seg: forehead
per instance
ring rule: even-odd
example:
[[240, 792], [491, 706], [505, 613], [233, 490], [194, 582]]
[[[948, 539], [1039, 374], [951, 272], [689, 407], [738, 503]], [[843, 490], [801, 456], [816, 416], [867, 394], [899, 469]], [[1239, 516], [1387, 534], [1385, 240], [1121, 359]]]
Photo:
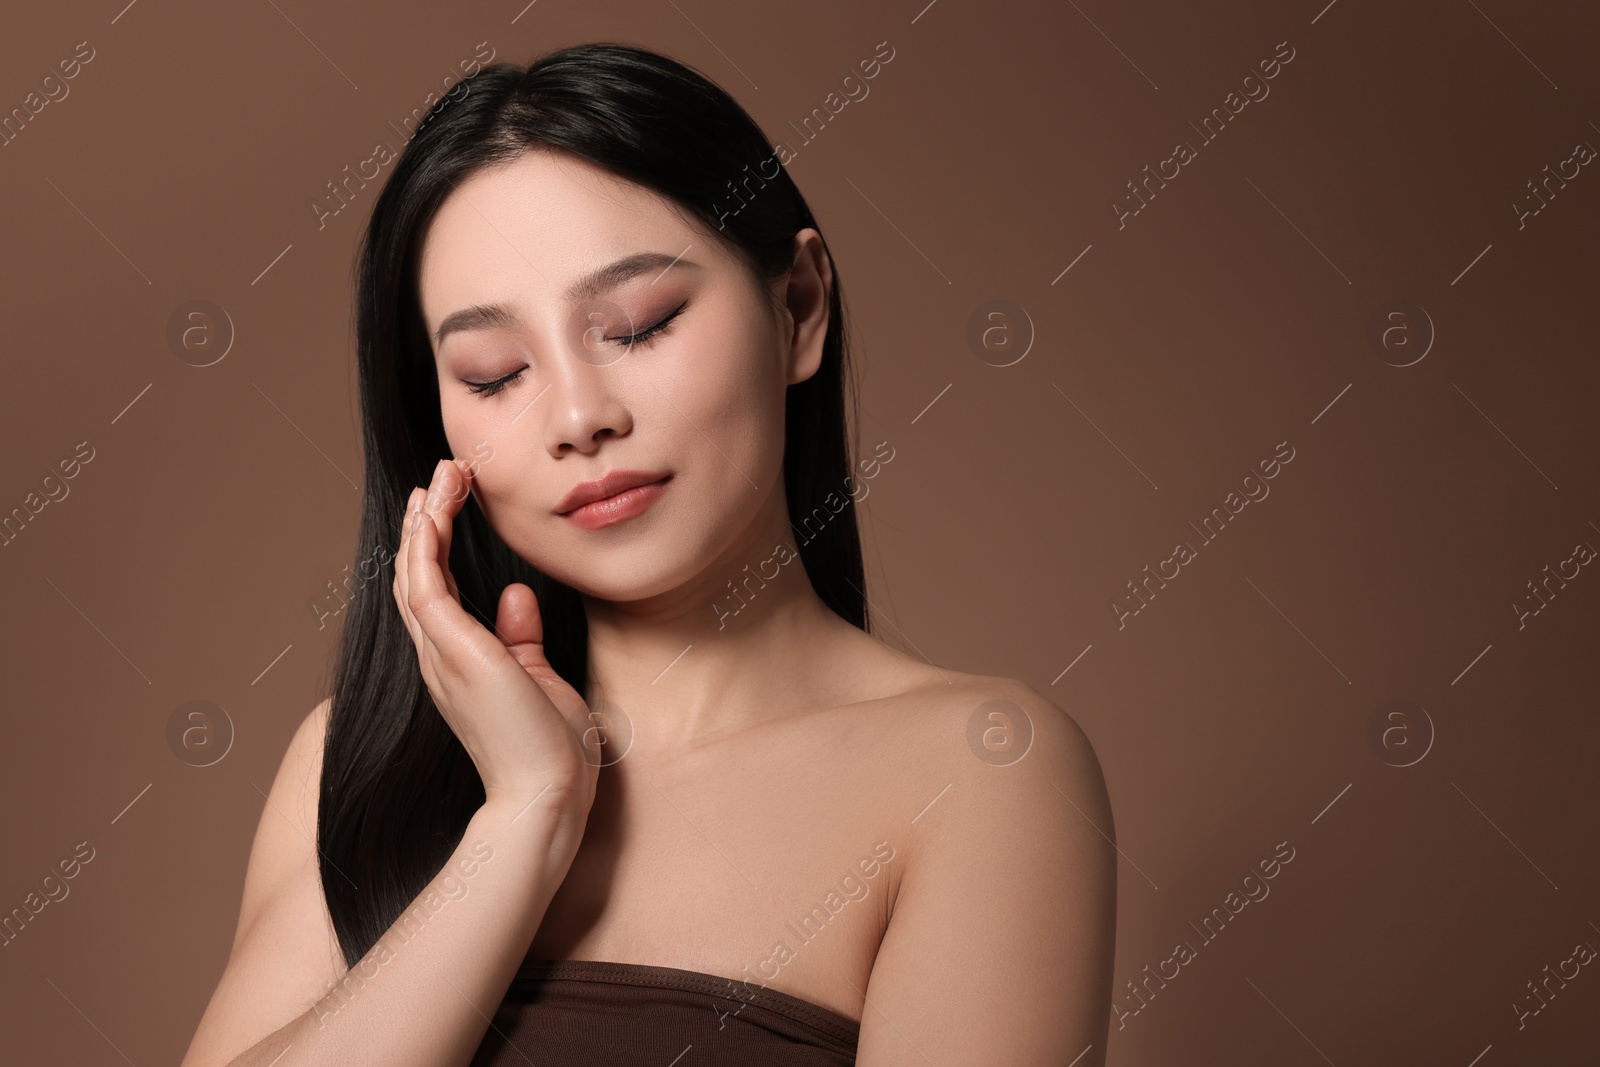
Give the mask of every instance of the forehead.
[[709, 266], [722, 254], [717, 241], [706, 236], [668, 199], [564, 152], [530, 151], [510, 162], [479, 170], [458, 183], [440, 206], [425, 233], [418, 268], [418, 285], [423, 314], [430, 329], [457, 307], [503, 300], [539, 303], [558, 301], [569, 284], [588, 270], [640, 250], [665, 250], [672, 256], [692, 245]]

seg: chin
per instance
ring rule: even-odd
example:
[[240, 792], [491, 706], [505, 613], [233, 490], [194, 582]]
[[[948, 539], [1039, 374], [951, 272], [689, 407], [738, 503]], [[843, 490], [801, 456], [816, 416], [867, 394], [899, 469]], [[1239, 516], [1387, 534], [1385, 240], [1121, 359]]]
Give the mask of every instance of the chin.
[[643, 600], [669, 592], [689, 580], [695, 568], [684, 565], [684, 561], [666, 560], [661, 545], [635, 544], [614, 552], [592, 551], [565, 556], [559, 560], [540, 560], [531, 556], [524, 556], [539, 570], [591, 598], [616, 602]]

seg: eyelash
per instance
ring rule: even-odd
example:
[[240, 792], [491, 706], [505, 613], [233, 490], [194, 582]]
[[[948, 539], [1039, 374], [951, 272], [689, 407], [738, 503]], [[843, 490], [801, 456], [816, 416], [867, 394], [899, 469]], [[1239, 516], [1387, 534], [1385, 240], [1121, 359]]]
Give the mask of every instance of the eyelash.
[[[624, 347], [647, 346], [657, 337], [665, 333], [673, 322], [687, 305], [686, 301], [679, 305], [663, 319], [637, 333], [607, 340], [624, 342]], [[519, 369], [511, 374], [491, 382], [477, 383], [470, 382], [466, 383], [473, 394], [488, 396], [493, 396], [522, 375], [524, 369]]]

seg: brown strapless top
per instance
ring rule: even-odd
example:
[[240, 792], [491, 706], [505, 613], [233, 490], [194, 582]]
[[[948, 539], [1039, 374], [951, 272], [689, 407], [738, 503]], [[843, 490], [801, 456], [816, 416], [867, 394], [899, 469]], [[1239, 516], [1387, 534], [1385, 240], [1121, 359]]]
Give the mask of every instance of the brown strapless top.
[[826, 1008], [771, 989], [701, 972], [659, 966], [591, 961], [523, 961], [470, 1067], [525, 1067], [528, 1063], [566, 1067], [747, 1067], [851, 1067], [855, 1062], [859, 1024]]

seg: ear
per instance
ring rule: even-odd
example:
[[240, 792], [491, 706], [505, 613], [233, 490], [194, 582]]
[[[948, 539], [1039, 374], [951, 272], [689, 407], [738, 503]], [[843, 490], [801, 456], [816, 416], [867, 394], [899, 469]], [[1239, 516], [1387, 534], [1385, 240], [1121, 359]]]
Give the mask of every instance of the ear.
[[830, 315], [830, 296], [833, 286], [832, 266], [821, 236], [816, 229], [808, 227], [799, 231], [794, 238], [795, 260], [785, 284], [784, 300], [790, 322], [789, 350], [786, 371], [786, 384], [793, 384], [807, 380], [815, 374], [820, 366]]

